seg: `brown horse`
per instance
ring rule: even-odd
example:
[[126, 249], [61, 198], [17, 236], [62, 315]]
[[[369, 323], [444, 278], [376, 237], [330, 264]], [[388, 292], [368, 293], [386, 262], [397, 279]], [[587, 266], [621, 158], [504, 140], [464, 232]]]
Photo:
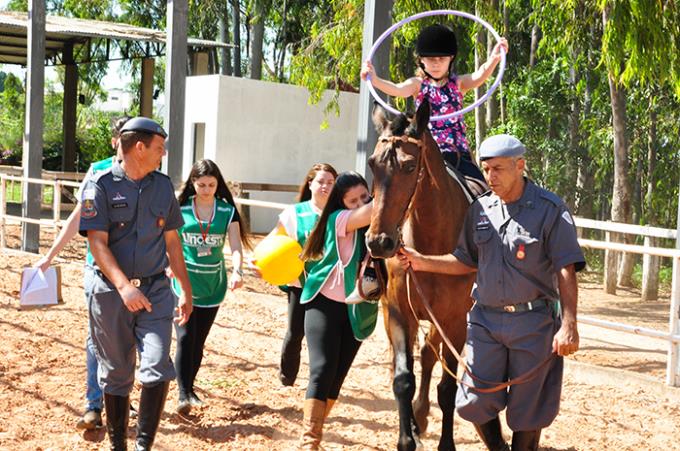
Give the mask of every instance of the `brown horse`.
[[[465, 195], [460, 187], [447, 173], [442, 155], [428, 128], [430, 106], [424, 101], [413, 120], [401, 115], [391, 122], [386, 118], [384, 110], [378, 107], [373, 114], [373, 121], [380, 136], [374, 152], [368, 161], [374, 176], [374, 209], [366, 241], [372, 255], [378, 258], [387, 258], [388, 282], [386, 295], [382, 299], [385, 325], [393, 350], [393, 389], [398, 405], [400, 420], [399, 450], [414, 450], [419, 444], [418, 435], [425, 430], [429, 405], [428, 392], [432, 367], [437, 362], [433, 353], [425, 344], [421, 352], [422, 380], [418, 400], [412, 405], [416, 387], [413, 365], [413, 347], [418, 328], [418, 320], [430, 320], [411, 280], [410, 289], [415, 318], [408, 303], [406, 274], [393, 257], [402, 243], [426, 254], [445, 254], [454, 251], [468, 205]], [[451, 276], [423, 272], [416, 275], [435, 316], [442, 326], [446, 335], [460, 352], [463, 348], [466, 335], [466, 315], [471, 306], [470, 294], [475, 275]], [[442, 430], [438, 450], [454, 450], [453, 421], [457, 383], [445, 370], [438, 386], [438, 402], [442, 412]], [[456, 373], [457, 363], [450, 351], [444, 349], [443, 356], [450, 370]], [[429, 334], [437, 346], [441, 343], [441, 337], [431, 330]]]

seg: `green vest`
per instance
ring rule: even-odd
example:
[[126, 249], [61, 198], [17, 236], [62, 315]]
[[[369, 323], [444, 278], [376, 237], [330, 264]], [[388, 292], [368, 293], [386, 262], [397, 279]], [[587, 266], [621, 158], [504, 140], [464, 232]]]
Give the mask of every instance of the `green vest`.
[[[109, 169], [111, 168], [115, 160], [115, 156], [109, 158], [92, 163], [88, 171], [88, 174], [90, 177], [95, 174]], [[95, 262], [93, 256], [90, 251], [89, 242], [86, 242], [87, 246], [86, 261], [86, 265], [93, 267]]]
[[[316, 261], [307, 277], [307, 280], [303, 287], [300, 303], [304, 304], [310, 302], [316, 297], [336, 266], [342, 265], [339, 257], [335, 224], [338, 216], [343, 210], [339, 210], [329, 215], [325, 233], [324, 254], [320, 260]], [[377, 302], [367, 302], [357, 304], [347, 305], [349, 318], [355, 338], [360, 341], [371, 335], [376, 326], [379, 306]], [[353, 237], [354, 247], [350, 261], [342, 268], [344, 275], [344, 289], [346, 298], [354, 289], [364, 243], [364, 230], [356, 230]]]
[[[234, 216], [235, 207], [220, 199], [216, 199], [213, 217], [211, 221], [209, 230], [204, 238], [202, 234], [206, 232], [207, 222], [202, 221], [203, 233], [194, 212], [193, 195], [180, 209], [185, 224], [178, 230], [182, 244], [184, 257], [192, 289], [193, 304], [197, 306], [210, 307], [219, 305], [224, 299], [227, 288], [227, 276], [223, 251], [228, 228]], [[181, 294], [181, 287], [176, 278], [172, 278], [172, 289], [177, 295]], [[199, 249], [209, 249], [210, 253], [206, 255], [199, 255]]]
[[[303, 249], [307, 239], [319, 218], [319, 214], [316, 213], [313, 208], [310, 200], [294, 204], [296, 220], [296, 239]], [[306, 277], [317, 262], [315, 261], [307, 261], [304, 266], [304, 270], [299, 279], [300, 285], [304, 286]]]

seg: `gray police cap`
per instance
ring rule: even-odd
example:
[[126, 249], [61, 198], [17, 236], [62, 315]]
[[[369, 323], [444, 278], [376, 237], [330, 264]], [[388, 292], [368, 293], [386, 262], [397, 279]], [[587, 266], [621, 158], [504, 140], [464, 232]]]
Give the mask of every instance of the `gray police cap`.
[[484, 140], [480, 146], [479, 151], [479, 155], [480, 161], [498, 157], [515, 157], [522, 156], [525, 152], [525, 146], [516, 138], [510, 135], [504, 134], [498, 134], [490, 137]]
[[164, 138], [167, 138], [167, 134], [163, 127], [155, 121], [151, 119], [144, 117], [136, 117], [127, 121], [123, 126], [120, 131], [121, 134], [127, 132], [133, 132], [131, 131], [148, 133], [158, 135]]

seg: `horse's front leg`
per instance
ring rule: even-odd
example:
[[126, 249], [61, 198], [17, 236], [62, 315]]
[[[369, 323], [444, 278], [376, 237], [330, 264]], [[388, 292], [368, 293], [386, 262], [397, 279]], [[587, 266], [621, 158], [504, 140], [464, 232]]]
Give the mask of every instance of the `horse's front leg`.
[[421, 435], [426, 432], [428, 424], [428, 418], [430, 406], [429, 393], [433, 368], [439, 358], [434, 351], [439, 349], [441, 343], [441, 339], [435, 328], [431, 325], [420, 352], [421, 377], [418, 386], [418, 395], [413, 404], [415, 418]]
[[438, 403], [442, 413], [442, 429], [438, 449], [440, 451], [454, 451], [455, 449], [453, 425], [454, 427], [454, 414], [457, 385], [456, 381], [449, 371], [456, 375], [458, 363], [452, 353], [444, 345], [444, 357], [446, 365], [448, 369], [444, 368], [442, 378], [437, 387]]
[[414, 451], [421, 445], [418, 436], [419, 432], [413, 412], [412, 403], [416, 388], [415, 377], [413, 369], [413, 356], [412, 352], [415, 332], [409, 330], [408, 323], [397, 309], [390, 305], [389, 307], [388, 332], [393, 351], [393, 366], [394, 370], [393, 381], [393, 391], [398, 404], [400, 430], [397, 450], [402, 451]]

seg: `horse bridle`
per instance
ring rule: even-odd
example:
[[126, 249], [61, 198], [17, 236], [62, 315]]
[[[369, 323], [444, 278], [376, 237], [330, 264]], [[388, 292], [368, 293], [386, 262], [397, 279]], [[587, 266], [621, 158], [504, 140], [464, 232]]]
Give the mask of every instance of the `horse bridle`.
[[409, 200], [409, 203], [399, 223], [396, 228], [399, 240], [399, 248], [403, 245], [402, 233], [403, 225], [408, 217], [411, 209], [411, 203], [419, 182], [421, 181], [424, 175], [424, 170], [427, 170], [431, 177], [432, 178], [431, 172], [425, 158], [425, 145], [423, 140], [414, 138], [407, 135], [401, 135], [397, 136], [394, 135], [390, 136], [382, 136], [378, 139], [380, 143], [393, 145], [398, 142], [415, 144], [418, 148], [419, 152], [418, 169], [418, 178], [416, 182], [416, 186]]

